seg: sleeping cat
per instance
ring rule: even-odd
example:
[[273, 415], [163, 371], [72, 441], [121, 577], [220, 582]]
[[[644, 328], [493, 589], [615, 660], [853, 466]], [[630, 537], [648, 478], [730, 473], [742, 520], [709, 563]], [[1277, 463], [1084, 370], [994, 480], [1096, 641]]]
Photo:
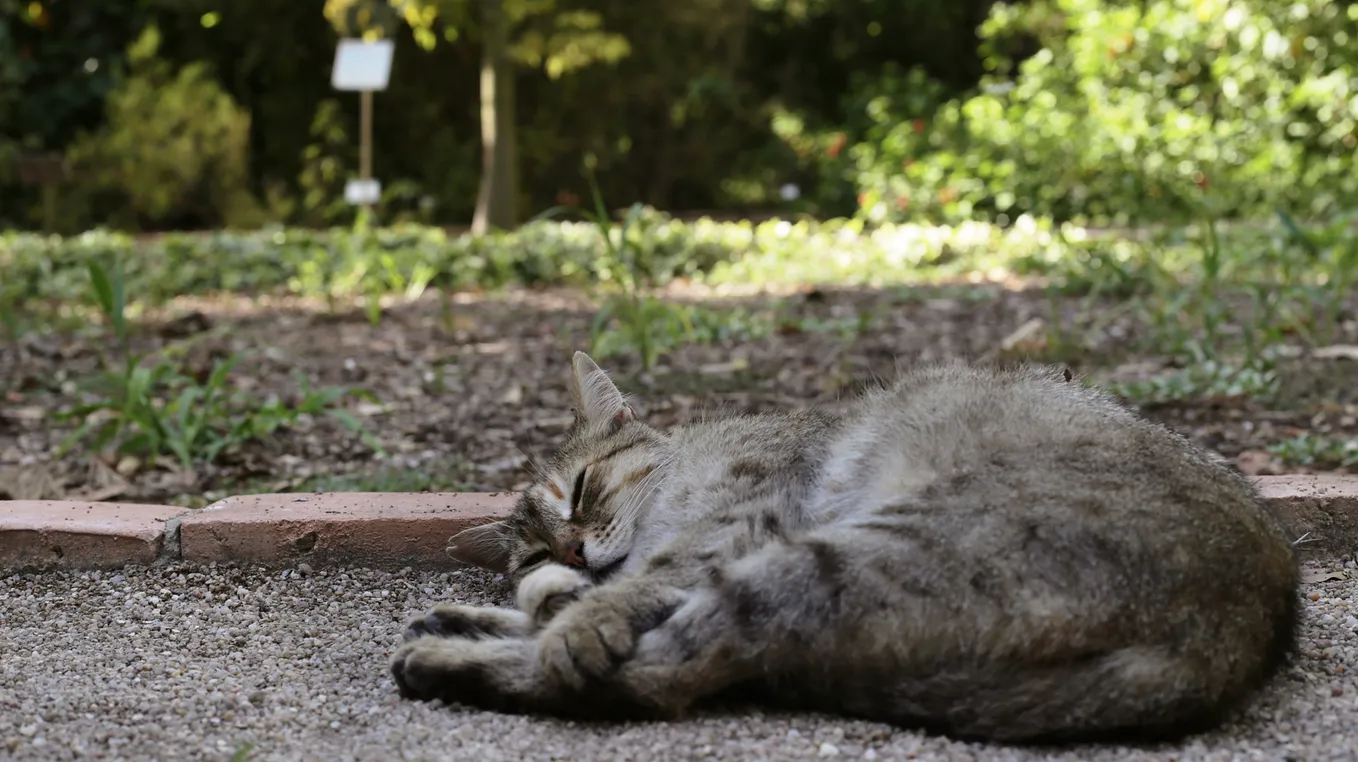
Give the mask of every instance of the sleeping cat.
[[817, 410], [701, 421], [663, 433], [641, 422], [608, 376], [584, 353], [575, 353], [571, 381], [575, 418], [567, 439], [506, 520], [469, 529], [451, 539], [450, 556], [507, 575], [517, 584], [517, 610], [441, 605], [412, 622], [390, 668], [402, 695], [495, 709], [579, 718], [673, 718], [703, 700], [726, 695], [996, 741], [1167, 740], [1212, 727], [1271, 677], [1290, 653], [1296, 627], [1298, 570], [1288, 534], [1245, 479], [1187, 440], [1052, 368], [1000, 369], [950, 364], [915, 369], [836, 414]]

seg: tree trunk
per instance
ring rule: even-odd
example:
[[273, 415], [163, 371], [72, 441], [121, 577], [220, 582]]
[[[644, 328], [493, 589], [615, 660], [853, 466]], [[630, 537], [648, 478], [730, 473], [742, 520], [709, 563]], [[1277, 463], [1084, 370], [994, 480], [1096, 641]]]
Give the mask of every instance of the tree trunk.
[[480, 83], [481, 131], [483, 154], [483, 168], [472, 226], [472, 234], [481, 235], [493, 229], [509, 229], [517, 223], [517, 160], [515, 146], [515, 118], [512, 64], [507, 55], [507, 24], [503, 9], [503, 0], [480, 0], [483, 35], [483, 51]]

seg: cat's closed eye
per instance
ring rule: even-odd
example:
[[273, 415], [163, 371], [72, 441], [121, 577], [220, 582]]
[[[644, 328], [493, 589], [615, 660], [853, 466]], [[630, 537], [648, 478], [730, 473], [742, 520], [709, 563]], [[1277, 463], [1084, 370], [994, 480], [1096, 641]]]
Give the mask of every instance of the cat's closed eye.
[[579, 508], [579, 502], [581, 498], [588, 467], [587, 465], [578, 474], [574, 484], [570, 503], [571, 513], [574, 514]]
[[541, 548], [530, 553], [520, 564], [520, 568], [527, 569], [547, 561], [551, 559], [552, 553], [548, 548]]

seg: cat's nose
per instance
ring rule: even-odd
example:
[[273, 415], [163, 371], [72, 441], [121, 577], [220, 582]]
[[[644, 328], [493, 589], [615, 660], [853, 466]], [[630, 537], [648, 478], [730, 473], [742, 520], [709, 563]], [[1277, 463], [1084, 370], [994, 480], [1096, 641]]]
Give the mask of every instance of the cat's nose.
[[584, 568], [586, 564], [583, 552], [583, 542], [579, 541], [571, 541], [566, 544], [563, 562], [566, 565], [580, 568]]

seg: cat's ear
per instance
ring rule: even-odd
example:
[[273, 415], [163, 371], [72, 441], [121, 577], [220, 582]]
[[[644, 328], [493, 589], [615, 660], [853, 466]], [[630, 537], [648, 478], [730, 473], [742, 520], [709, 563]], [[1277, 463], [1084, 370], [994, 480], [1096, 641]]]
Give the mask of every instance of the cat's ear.
[[480, 525], [464, 530], [451, 538], [446, 549], [447, 555], [460, 562], [498, 573], [506, 573], [508, 565], [513, 541], [512, 533], [505, 521], [497, 521]]
[[572, 361], [571, 391], [574, 410], [577, 421], [588, 424], [608, 423], [617, 424], [634, 419], [635, 413], [622, 394], [604, 371], [584, 352], [576, 351]]

